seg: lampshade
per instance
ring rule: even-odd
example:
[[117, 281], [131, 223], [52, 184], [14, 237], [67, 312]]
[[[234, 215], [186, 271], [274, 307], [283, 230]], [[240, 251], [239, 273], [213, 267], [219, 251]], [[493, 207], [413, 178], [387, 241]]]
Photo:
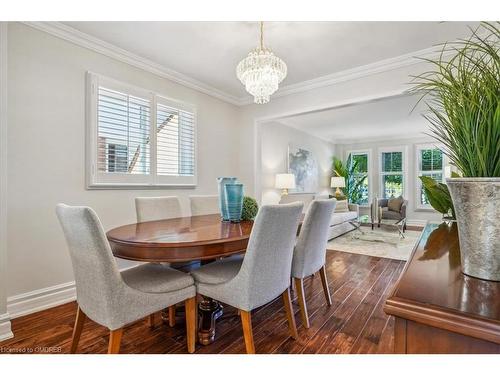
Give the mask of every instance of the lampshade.
[[278, 174], [276, 175], [275, 184], [275, 188], [282, 189], [293, 189], [296, 187], [295, 182], [295, 178], [294, 174]]
[[343, 177], [332, 177], [331, 180], [331, 187], [341, 187], [341, 188], [345, 187], [345, 178]]

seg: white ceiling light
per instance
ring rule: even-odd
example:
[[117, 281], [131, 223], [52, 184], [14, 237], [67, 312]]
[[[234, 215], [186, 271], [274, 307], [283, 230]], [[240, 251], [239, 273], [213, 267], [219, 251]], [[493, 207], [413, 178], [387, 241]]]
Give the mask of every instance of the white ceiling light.
[[272, 94], [278, 90], [279, 84], [287, 75], [287, 65], [268, 48], [264, 47], [263, 38], [263, 21], [260, 24], [260, 46], [249, 53], [247, 57], [240, 62], [237, 67], [236, 72], [238, 78], [245, 86], [246, 91], [254, 96], [254, 102], [258, 104], [263, 104], [268, 103]]

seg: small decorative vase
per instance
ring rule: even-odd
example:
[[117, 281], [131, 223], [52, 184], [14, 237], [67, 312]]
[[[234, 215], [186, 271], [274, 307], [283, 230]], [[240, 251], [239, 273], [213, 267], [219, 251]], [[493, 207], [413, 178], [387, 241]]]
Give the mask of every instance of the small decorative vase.
[[500, 222], [498, 218], [500, 199], [500, 178], [448, 178], [446, 181], [453, 201], [458, 227], [462, 272], [470, 276], [491, 281], [500, 281]]
[[230, 222], [240, 222], [241, 220], [243, 200], [243, 184], [239, 183], [233, 183], [231, 184], [226, 184], [224, 185], [227, 208]]
[[229, 221], [229, 214], [227, 208], [227, 202], [225, 196], [225, 191], [224, 186], [229, 183], [236, 183], [237, 179], [236, 177], [219, 177], [218, 179], [217, 177], [218, 184], [219, 202], [219, 206], [222, 220], [225, 221]]

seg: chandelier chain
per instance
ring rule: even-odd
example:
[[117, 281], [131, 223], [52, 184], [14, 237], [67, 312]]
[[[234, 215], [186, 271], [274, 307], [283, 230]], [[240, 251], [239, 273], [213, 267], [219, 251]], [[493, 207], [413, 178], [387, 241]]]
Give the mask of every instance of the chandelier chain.
[[260, 49], [263, 50], [263, 21], [261, 21], [260, 24]]

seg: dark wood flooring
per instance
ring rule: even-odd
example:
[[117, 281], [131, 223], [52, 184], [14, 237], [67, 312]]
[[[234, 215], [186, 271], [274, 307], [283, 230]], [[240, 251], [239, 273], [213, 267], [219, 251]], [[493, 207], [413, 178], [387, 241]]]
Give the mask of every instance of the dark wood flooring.
[[[319, 275], [305, 280], [305, 290], [311, 326], [308, 330], [302, 326], [294, 292], [292, 296], [299, 336], [296, 341], [289, 337], [284, 309], [280, 298], [254, 311], [252, 317], [255, 344], [257, 353], [393, 353], [393, 319], [383, 313], [383, 303], [406, 263], [401, 261], [333, 251], [327, 251], [327, 272], [333, 303], [331, 307], [326, 306]], [[73, 302], [12, 320], [12, 327], [15, 337], [0, 343], [1, 352], [24, 352], [45, 350], [61, 353], [68, 353], [77, 304]], [[172, 328], [162, 322], [158, 312], [155, 327], [150, 328], [146, 319], [137, 322], [125, 328], [121, 348], [121, 353], [187, 353], [184, 320], [179, 316], [176, 326]], [[216, 339], [214, 343], [208, 346], [197, 345], [197, 353], [245, 353], [240, 319], [233, 308], [225, 307], [225, 317], [218, 321]], [[78, 349], [78, 353], [105, 353], [108, 345], [108, 330], [88, 320], [85, 324]]]

